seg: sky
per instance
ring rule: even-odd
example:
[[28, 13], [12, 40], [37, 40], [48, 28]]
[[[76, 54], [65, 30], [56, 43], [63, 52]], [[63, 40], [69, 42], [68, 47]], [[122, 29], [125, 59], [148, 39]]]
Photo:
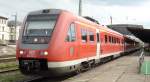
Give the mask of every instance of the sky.
[[[145, 29], [150, 29], [150, 9], [149, 11], [150, 5], [150, 0], [82, 0], [82, 16], [89, 16], [93, 18], [98, 20], [101, 23], [99, 24], [105, 25], [110, 24], [110, 15], [112, 18], [113, 24], [136, 24], [143, 25]], [[69, 11], [77, 15], [78, 15], [78, 6], [79, 0], [0, 0], [0, 16], [4, 16], [9, 18], [9, 20], [13, 20], [14, 18], [14, 16], [17, 12], [18, 20], [22, 22], [24, 18], [29, 12], [37, 10], [51, 8], [64, 9]]]

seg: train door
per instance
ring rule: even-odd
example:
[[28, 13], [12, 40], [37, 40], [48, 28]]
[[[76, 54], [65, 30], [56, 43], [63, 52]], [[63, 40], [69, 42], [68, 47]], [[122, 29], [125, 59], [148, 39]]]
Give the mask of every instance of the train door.
[[100, 34], [99, 36], [100, 32], [99, 29], [96, 29], [97, 42], [96, 46], [97, 44], [96, 53], [96, 59], [99, 59], [100, 57]]
[[77, 56], [78, 52], [77, 53], [78, 49], [77, 51], [78, 47], [77, 49], [78, 45], [77, 40], [77, 31], [76, 24], [75, 23], [71, 23], [68, 30], [67, 37], [67, 42], [68, 50], [67, 51], [69, 52], [67, 52], [70, 58], [71, 59], [75, 58]]

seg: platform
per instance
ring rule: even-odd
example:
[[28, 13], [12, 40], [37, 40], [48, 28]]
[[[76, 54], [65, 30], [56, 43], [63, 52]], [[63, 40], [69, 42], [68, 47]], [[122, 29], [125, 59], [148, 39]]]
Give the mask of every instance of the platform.
[[[99, 66], [95, 68], [84, 73], [82, 73], [73, 77], [70, 78], [62, 82], [150, 82], [150, 75], [148, 75], [140, 74], [139, 71], [138, 56], [136, 55], [140, 54], [140, 51], [133, 53], [127, 56], [122, 57], [107, 63]], [[150, 57], [146, 55], [145, 60], [150, 60]], [[130, 56], [131, 55], [133, 56]]]
[[150, 75], [150, 61], [144, 61], [142, 65], [140, 70], [141, 74]]

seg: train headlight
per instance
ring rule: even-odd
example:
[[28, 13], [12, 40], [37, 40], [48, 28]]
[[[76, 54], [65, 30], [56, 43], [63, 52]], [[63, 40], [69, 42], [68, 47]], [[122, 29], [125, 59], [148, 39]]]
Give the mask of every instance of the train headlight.
[[44, 55], [48, 55], [48, 52], [46, 51], [44, 51]]
[[21, 50], [19, 53], [22, 55], [24, 52]]
[[42, 53], [41, 51], [41, 55], [43, 55], [47, 56], [48, 54], [48, 52], [47, 51], [43, 51]]

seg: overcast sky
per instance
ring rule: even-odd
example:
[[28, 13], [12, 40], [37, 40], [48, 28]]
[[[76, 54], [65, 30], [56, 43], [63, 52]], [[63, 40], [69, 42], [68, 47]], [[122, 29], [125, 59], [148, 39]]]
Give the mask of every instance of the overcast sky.
[[[85, 16], [90, 16], [98, 20], [102, 25], [110, 24], [110, 16], [112, 16], [113, 20], [113, 24], [127, 24], [125, 23], [134, 24], [138, 24], [142, 25], [146, 28], [149, 28], [150, 30], [150, 9], [149, 11], [150, 5], [150, 0], [83, 0], [83, 9], [82, 7], [83, 13], [81, 13]], [[18, 16], [18, 20], [23, 21], [23, 19], [28, 12], [35, 10], [50, 8], [54, 8], [65, 9], [70, 11], [74, 13], [74, 14], [78, 14], [78, 0], [0, 0], [0, 15], [8, 17], [10, 20], [15, 18], [13, 16], [17, 11]]]

